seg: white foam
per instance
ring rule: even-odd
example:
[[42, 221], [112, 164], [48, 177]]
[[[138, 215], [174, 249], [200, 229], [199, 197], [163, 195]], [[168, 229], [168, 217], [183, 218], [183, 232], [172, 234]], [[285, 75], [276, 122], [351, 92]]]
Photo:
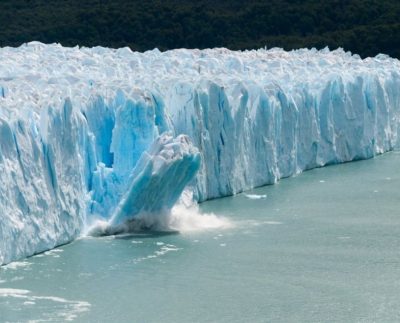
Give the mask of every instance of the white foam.
[[42, 254], [45, 256], [50, 256], [54, 258], [60, 258], [59, 252], [60, 253], [64, 252], [63, 251], [62, 249], [54, 249], [47, 251]]
[[[279, 225], [283, 224], [283, 222], [271, 220], [260, 221], [256, 220], [242, 220], [244, 221], [240, 221], [240, 227], [244, 228], [249, 227], [257, 227], [265, 225]], [[245, 231], [245, 233], [249, 233], [247, 232]]]
[[176, 252], [183, 249], [171, 244], [165, 244], [167, 245], [162, 245], [161, 248], [155, 251], [151, 254], [143, 257], [136, 258], [132, 261], [136, 264], [146, 260], [153, 259], [166, 255], [168, 253], [172, 252]]
[[284, 223], [277, 221], [276, 221], [265, 221], [262, 223], [269, 225], [279, 225]]
[[15, 297], [21, 295], [25, 295], [31, 292], [28, 290], [19, 289], [7, 288], [0, 288], [0, 297], [8, 297], [6, 296]]
[[7, 269], [14, 270], [22, 268], [26, 268], [32, 265], [32, 263], [25, 261], [19, 261], [15, 262], [8, 264], [2, 267], [7, 270]]
[[175, 247], [177, 246], [168, 245], [170, 246], [165, 246], [161, 247], [161, 249], [157, 251], [155, 251], [155, 255], [159, 256], [164, 255], [169, 252], [174, 251], [178, 251], [182, 249], [180, 248]]

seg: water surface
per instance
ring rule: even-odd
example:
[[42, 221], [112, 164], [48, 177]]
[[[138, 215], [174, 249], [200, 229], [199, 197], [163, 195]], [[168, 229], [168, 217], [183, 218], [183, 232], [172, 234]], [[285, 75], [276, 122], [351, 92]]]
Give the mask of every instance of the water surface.
[[400, 153], [389, 153], [375, 159], [312, 170], [293, 178], [283, 180], [277, 185], [264, 187], [232, 197], [210, 201], [201, 205], [202, 211], [224, 216], [235, 225], [231, 228], [172, 234], [157, 233], [82, 239], [52, 251], [0, 268], [0, 322], [73, 320], [77, 322], [333, 322], [391, 322], [400, 320], [400, 202], [399, 198], [400, 178]]

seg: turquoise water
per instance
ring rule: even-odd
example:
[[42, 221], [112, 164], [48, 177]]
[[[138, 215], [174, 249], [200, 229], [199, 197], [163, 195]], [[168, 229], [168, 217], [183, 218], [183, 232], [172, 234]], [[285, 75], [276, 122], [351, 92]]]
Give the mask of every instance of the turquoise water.
[[232, 197], [206, 202], [201, 205], [202, 212], [212, 212], [229, 220], [233, 227], [174, 234], [140, 234], [116, 237], [82, 239], [55, 250], [0, 269], [0, 322], [73, 320], [77, 322], [294, 322], [391, 322], [400, 320], [400, 172], [400, 154], [390, 153], [375, 159], [312, 170], [293, 178], [282, 180], [278, 185], [264, 187]]

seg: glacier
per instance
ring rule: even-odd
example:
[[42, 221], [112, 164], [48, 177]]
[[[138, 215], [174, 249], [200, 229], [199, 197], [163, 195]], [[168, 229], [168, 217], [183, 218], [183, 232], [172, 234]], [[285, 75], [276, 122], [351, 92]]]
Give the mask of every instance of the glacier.
[[187, 192], [198, 202], [234, 194], [258, 186], [276, 183], [279, 179], [297, 174], [305, 170], [326, 165], [368, 158], [399, 147], [400, 93], [400, 62], [385, 55], [364, 59], [343, 50], [328, 50], [304, 49], [288, 52], [278, 48], [243, 51], [231, 51], [227, 49], [185, 50], [133, 52], [128, 48], [112, 49], [97, 47], [65, 48], [60, 45], [32, 42], [16, 48], [4, 47], [0, 52], [0, 265], [47, 250], [70, 241], [85, 233], [92, 224], [99, 220], [106, 224], [105, 232], [119, 232], [121, 226], [141, 218], [168, 213], [179, 201], [182, 192]]

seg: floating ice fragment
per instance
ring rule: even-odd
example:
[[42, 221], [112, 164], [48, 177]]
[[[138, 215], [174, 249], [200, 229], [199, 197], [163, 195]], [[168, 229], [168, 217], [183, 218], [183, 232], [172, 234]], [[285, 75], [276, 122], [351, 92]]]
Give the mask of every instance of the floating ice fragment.
[[267, 195], [265, 194], [261, 195], [255, 194], [245, 194], [245, 196], [249, 199], [255, 200], [259, 199], [263, 199], [267, 198]]

